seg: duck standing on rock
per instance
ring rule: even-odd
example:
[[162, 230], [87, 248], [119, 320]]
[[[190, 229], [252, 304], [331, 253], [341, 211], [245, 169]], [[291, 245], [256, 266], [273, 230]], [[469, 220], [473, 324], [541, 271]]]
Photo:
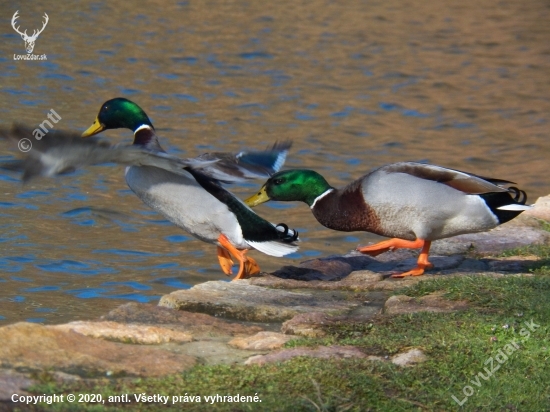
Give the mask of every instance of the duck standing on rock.
[[505, 180], [482, 177], [460, 171], [433, 165], [410, 162], [399, 162], [378, 168], [341, 189], [334, 188], [317, 172], [310, 170], [290, 170], [279, 172], [270, 177], [257, 194], [244, 201], [252, 207], [270, 200], [287, 201], [303, 201], [309, 205], [315, 218], [325, 227], [341, 231], [366, 231], [393, 238], [373, 245], [358, 247], [358, 251], [373, 256], [399, 248], [421, 248], [416, 268], [391, 277], [421, 276], [426, 269], [434, 266], [427, 260], [432, 241], [467, 233], [486, 231], [510, 220], [531, 207], [526, 205], [526, 193], [514, 187], [505, 187], [514, 183]]
[[164, 152], [160, 145], [154, 128], [149, 118], [137, 104], [125, 98], [115, 98], [104, 103], [93, 125], [83, 133], [81, 137], [88, 137], [109, 129], [127, 128], [135, 132], [133, 145], [115, 146], [93, 139], [82, 139], [76, 135], [60, 131], [51, 131], [38, 141], [32, 140], [32, 129], [16, 125], [9, 131], [0, 131], [0, 135], [17, 143], [26, 138], [33, 143], [23, 164], [24, 173], [23, 180], [27, 180], [35, 176], [54, 176], [88, 165], [113, 162], [126, 165], [126, 181], [131, 190], [145, 203], [178, 227], [182, 228], [200, 240], [217, 245], [218, 260], [225, 275], [232, 275], [233, 258], [239, 262], [239, 270], [235, 279], [246, 278], [260, 273], [260, 268], [254, 259], [245, 255], [249, 249], [255, 249], [271, 256], [281, 257], [297, 250], [298, 234], [283, 224], [275, 225], [257, 215], [239, 199], [222, 187], [221, 183], [237, 182], [253, 178], [265, 178], [282, 168], [291, 142], [278, 143], [266, 151], [242, 152], [236, 155], [228, 153], [207, 153], [193, 159], [181, 159]]

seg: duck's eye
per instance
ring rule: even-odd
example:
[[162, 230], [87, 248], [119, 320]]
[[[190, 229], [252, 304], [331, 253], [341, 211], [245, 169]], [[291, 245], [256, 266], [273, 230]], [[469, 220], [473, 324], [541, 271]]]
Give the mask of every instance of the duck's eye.
[[283, 183], [283, 179], [276, 179], [272, 182], [276, 185], [279, 185]]

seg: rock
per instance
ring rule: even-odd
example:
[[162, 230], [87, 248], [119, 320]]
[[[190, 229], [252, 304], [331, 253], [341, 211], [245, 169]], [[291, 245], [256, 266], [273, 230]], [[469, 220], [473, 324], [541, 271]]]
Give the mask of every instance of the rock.
[[[433, 265], [433, 268], [427, 270], [426, 273], [433, 274], [442, 271], [456, 268], [464, 261], [464, 256], [460, 255], [443, 256], [439, 256], [435, 255], [430, 255], [429, 260]], [[404, 272], [416, 267], [418, 258], [416, 255], [415, 257], [398, 262], [395, 266], [391, 273], [399, 272], [398, 273]]]
[[360, 324], [368, 323], [373, 317], [381, 312], [381, 306], [376, 305], [370, 308], [375, 309], [366, 311], [356, 310], [346, 315], [329, 315], [318, 312], [314, 312], [297, 315], [282, 324], [281, 331], [286, 334], [290, 334], [308, 337], [321, 337], [326, 335], [325, 331], [328, 327], [346, 324]]
[[465, 251], [469, 250], [472, 246], [475, 253], [488, 254], [496, 254], [507, 250], [534, 244], [543, 244], [549, 241], [550, 237], [550, 233], [538, 228], [524, 225], [513, 220], [486, 232], [466, 234], [439, 240], [433, 243], [432, 250], [435, 253], [444, 253], [445, 249], [449, 250], [453, 248], [461, 248]]
[[426, 274], [422, 276], [408, 277], [397, 279], [389, 278], [377, 283], [373, 285], [373, 290], [384, 291], [391, 291], [400, 289], [412, 286], [420, 282], [430, 280], [437, 278], [437, 276]]
[[173, 308], [201, 312], [233, 319], [261, 322], [280, 322], [292, 318], [295, 314], [316, 311], [328, 313], [344, 313], [358, 306], [358, 303], [353, 301], [350, 296], [327, 291], [298, 292], [266, 288], [250, 284], [250, 280], [241, 280], [231, 282], [211, 281], [196, 285], [190, 289], [176, 291], [162, 297], [158, 305]]
[[281, 348], [285, 343], [298, 337], [294, 336], [275, 332], [263, 331], [265, 332], [260, 332], [255, 335], [247, 337], [241, 337], [235, 338], [227, 343], [230, 345], [237, 348], [247, 350], [272, 350]]
[[196, 362], [194, 358], [186, 355], [173, 353], [158, 347], [147, 347], [111, 342], [92, 338], [76, 333], [32, 323], [21, 322], [0, 328], [0, 364], [10, 368], [33, 370], [49, 369], [82, 375], [116, 375], [158, 376], [181, 372], [194, 366]]
[[[327, 289], [343, 289], [354, 290], [369, 289], [383, 276], [388, 277], [392, 274], [409, 270], [416, 265], [418, 252], [407, 249], [398, 249], [398, 250], [385, 253], [373, 258], [354, 251], [344, 256], [332, 257], [303, 262], [298, 266], [286, 266], [271, 274], [272, 278], [262, 277], [251, 279], [251, 284], [274, 287], [287, 288], [294, 288], [309, 287]], [[436, 256], [432, 254], [429, 259], [434, 265], [433, 271], [439, 271], [457, 267], [465, 257], [460, 255], [448, 256]], [[345, 267], [350, 269], [336, 271], [333, 277], [330, 270], [336, 266], [340, 268]], [[322, 269], [326, 272], [323, 276], [316, 276]]]
[[326, 258], [324, 259], [316, 259], [301, 263], [299, 266], [285, 266], [273, 273], [274, 276], [286, 279], [292, 279], [305, 281], [322, 280], [326, 281], [335, 280], [339, 280], [353, 271], [352, 266], [343, 259], [339, 258]]
[[[282, 362], [289, 360], [295, 357], [302, 356], [327, 359], [332, 358], [365, 358], [369, 360], [385, 362], [385, 358], [378, 356], [368, 355], [357, 348], [352, 346], [343, 346], [334, 345], [330, 346], [322, 346], [313, 349], [305, 347], [282, 350], [264, 355], [257, 355], [251, 357], [244, 363], [248, 365], [254, 364], [263, 365], [267, 363]], [[413, 348], [405, 352], [395, 355], [391, 358], [391, 362], [399, 366], [411, 366], [426, 361], [428, 357], [419, 349]]]
[[[329, 281], [315, 280], [307, 281], [282, 278], [270, 274], [266, 274], [262, 276], [256, 277], [250, 279], [250, 284], [260, 286], [285, 289], [302, 289], [337, 290], [352, 290], [357, 291], [371, 289], [373, 284], [383, 279], [383, 275], [381, 274], [366, 270], [352, 271], [350, 274], [339, 280]], [[285, 267], [290, 269], [290, 266]]]
[[484, 272], [488, 270], [489, 266], [486, 260], [470, 259], [466, 259], [458, 266], [457, 271], [460, 272]]
[[475, 239], [468, 239], [462, 240], [455, 238], [450, 238], [433, 241], [430, 250], [430, 262], [432, 255], [441, 255], [445, 256], [456, 255], [465, 255], [470, 251], [474, 249], [474, 245]]
[[208, 338], [240, 336], [248, 336], [263, 330], [261, 326], [246, 325], [227, 321], [223, 319], [205, 314], [173, 309], [154, 305], [131, 302], [123, 305], [113, 310], [100, 319], [126, 323], [133, 323], [161, 325], [170, 325], [170, 329], [185, 331], [190, 333], [197, 339]]
[[550, 195], [548, 195], [543, 197], [539, 197], [535, 203], [533, 208], [527, 211], [523, 212], [521, 216], [525, 216], [532, 217], [544, 220], [550, 222]]
[[416, 364], [421, 363], [427, 360], [427, 358], [421, 350], [416, 348], [411, 348], [409, 351], [395, 355], [391, 358], [391, 362], [396, 365], [404, 367], [411, 366]]
[[91, 337], [136, 344], [157, 344], [171, 342], [190, 342], [194, 338], [191, 334], [179, 331], [172, 330], [168, 328], [135, 323], [127, 324], [110, 321], [95, 322], [89, 321], [78, 321], [65, 324], [52, 326], [52, 328], [65, 331], [71, 331]]
[[469, 307], [466, 301], [451, 301], [444, 298], [442, 296], [444, 292], [438, 292], [418, 298], [416, 298], [404, 295], [391, 296], [386, 302], [384, 308], [384, 313], [390, 315], [421, 312], [450, 312], [460, 310], [464, 310]]
[[352, 289], [359, 288], [364, 284], [367, 284], [383, 280], [383, 275], [367, 270], [358, 270], [353, 272], [348, 276], [339, 282], [344, 285], [349, 285]]
[[21, 373], [17, 372], [13, 370], [4, 369], [0, 369], [0, 402], [11, 402], [11, 398], [13, 394], [24, 395], [28, 395], [27, 389], [35, 383], [25, 375]]
[[536, 263], [540, 259], [536, 256], [514, 256], [510, 257], [506, 257], [487, 261], [490, 270], [496, 272], [504, 271], [505, 272], [516, 272], [523, 273], [528, 272], [529, 267]]
[[273, 276], [284, 279], [292, 279], [302, 281], [313, 281], [317, 280], [324, 281], [336, 281], [340, 280], [354, 271], [368, 269], [370, 265], [376, 265], [378, 262], [369, 256], [358, 253], [358, 254], [343, 256], [331, 256], [324, 258], [308, 260], [301, 263], [297, 266], [285, 266], [275, 272], [272, 273]]
[[[198, 359], [201, 364], [211, 365], [226, 364], [241, 364], [250, 357], [250, 351], [238, 349], [228, 346], [226, 343], [218, 341], [196, 341], [178, 346], [177, 350], [178, 352]], [[257, 352], [262, 353], [262, 351]]]
[[331, 346], [321, 346], [315, 349], [309, 348], [296, 348], [283, 350], [265, 355], [259, 355], [251, 357], [244, 363], [248, 365], [253, 364], [263, 365], [267, 363], [280, 362], [286, 361], [298, 356], [305, 356], [317, 358], [322, 358], [326, 359], [331, 358], [349, 358], [353, 357], [360, 358], [364, 358], [368, 356], [356, 347], [350, 346], [340, 346], [335, 345]]
[[284, 322], [281, 328], [281, 331], [286, 334], [298, 335], [308, 337], [321, 337], [326, 335], [322, 328], [333, 323], [332, 317], [331, 317], [324, 313], [316, 312], [312, 312], [310, 313], [298, 314], [291, 319]]
[[52, 373], [51, 371], [51, 376], [57, 383], [64, 384], [69, 382], [73, 382], [82, 380], [82, 378], [77, 375], [67, 373], [60, 371], [53, 371]]

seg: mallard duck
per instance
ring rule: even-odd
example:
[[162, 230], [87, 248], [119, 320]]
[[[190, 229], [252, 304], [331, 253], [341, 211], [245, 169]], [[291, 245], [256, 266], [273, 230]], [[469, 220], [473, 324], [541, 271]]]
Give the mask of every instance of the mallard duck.
[[239, 270], [235, 279], [250, 277], [261, 272], [255, 259], [245, 255], [250, 248], [278, 257], [297, 251], [298, 247], [295, 243], [298, 234], [283, 224], [275, 225], [261, 218], [241, 201], [221, 186], [220, 181], [233, 182], [251, 178], [268, 177], [282, 166], [290, 146], [289, 142], [276, 144], [270, 150], [253, 152], [242, 152], [236, 155], [225, 153], [208, 153], [193, 159], [181, 159], [167, 154], [162, 150], [150, 119], [138, 105], [124, 98], [115, 98], [103, 104], [93, 125], [83, 133], [82, 137], [92, 136], [104, 130], [118, 128], [128, 128], [134, 132], [134, 143], [129, 146], [115, 146], [93, 139], [82, 139], [72, 134], [52, 130], [40, 141], [32, 140], [32, 129], [16, 126], [8, 134], [11, 139], [18, 141], [25, 136], [34, 144], [24, 164], [24, 181], [38, 175], [53, 176], [87, 165], [109, 162], [114, 162], [126, 165], [126, 181], [131, 190], [146, 204], [158, 212], [171, 222], [200, 240], [217, 245], [218, 259], [223, 272], [228, 275], [232, 274], [233, 258], [239, 262]]
[[428, 259], [431, 241], [467, 233], [486, 231], [512, 219], [531, 206], [525, 206], [526, 193], [514, 187], [503, 187], [514, 182], [483, 177], [438, 166], [411, 162], [402, 162], [383, 166], [358, 179], [341, 189], [334, 188], [317, 172], [310, 170], [290, 170], [279, 172], [270, 177], [257, 194], [244, 201], [252, 207], [270, 200], [289, 201], [303, 201], [309, 205], [315, 218], [325, 227], [340, 231], [366, 231], [393, 238], [370, 246], [357, 247], [357, 251], [373, 256], [398, 248], [421, 248], [416, 268], [404, 273], [392, 275], [393, 277], [420, 276], [428, 268], [433, 266]]

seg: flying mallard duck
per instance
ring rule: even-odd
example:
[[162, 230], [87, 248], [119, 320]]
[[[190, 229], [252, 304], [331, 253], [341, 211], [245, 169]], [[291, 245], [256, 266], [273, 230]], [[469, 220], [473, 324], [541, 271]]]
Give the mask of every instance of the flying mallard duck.
[[274, 174], [263, 186], [260, 192], [244, 201], [250, 206], [255, 206], [270, 200], [289, 201], [303, 201], [309, 205], [316, 219], [325, 227], [341, 231], [366, 231], [393, 238], [370, 246], [357, 247], [358, 251], [373, 256], [398, 248], [422, 248], [415, 268], [392, 277], [418, 276], [423, 274], [425, 269], [434, 266], [427, 260], [431, 241], [462, 234], [489, 230], [512, 219], [531, 206], [525, 206], [526, 193], [514, 187], [502, 187], [514, 183], [504, 180], [480, 177], [472, 174], [437, 166], [410, 162], [401, 162], [380, 167], [341, 189], [332, 188], [321, 175], [311, 170], [288, 170]]
[[93, 139], [82, 139], [73, 134], [52, 130], [40, 140], [32, 139], [32, 129], [17, 125], [9, 132], [1, 132], [16, 143], [25, 137], [33, 144], [23, 164], [24, 173], [23, 180], [27, 180], [35, 176], [54, 176], [86, 165], [113, 162], [126, 165], [126, 183], [142, 201], [177, 226], [182, 228], [200, 240], [217, 245], [217, 252], [220, 265], [225, 274], [232, 275], [233, 258], [239, 262], [239, 270], [235, 279], [245, 278], [260, 273], [259, 265], [245, 253], [252, 248], [272, 256], [279, 257], [297, 251], [297, 233], [284, 224], [274, 225], [256, 214], [240, 200], [222, 187], [220, 182], [236, 182], [251, 178], [268, 177], [281, 168], [291, 143], [276, 143], [271, 150], [252, 152], [242, 152], [236, 155], [225, 153], [208, 153], [193, 159], [181, 159], [167, 154], [162, 150], [150, 119], [138, 105], [124, 98], [115, 98], [104, 103], [93, 125], [83, 133], [81, 137], [88, 137], [108, 129], [127, 128], [135, 132], [133, 145], [115, 146]]

